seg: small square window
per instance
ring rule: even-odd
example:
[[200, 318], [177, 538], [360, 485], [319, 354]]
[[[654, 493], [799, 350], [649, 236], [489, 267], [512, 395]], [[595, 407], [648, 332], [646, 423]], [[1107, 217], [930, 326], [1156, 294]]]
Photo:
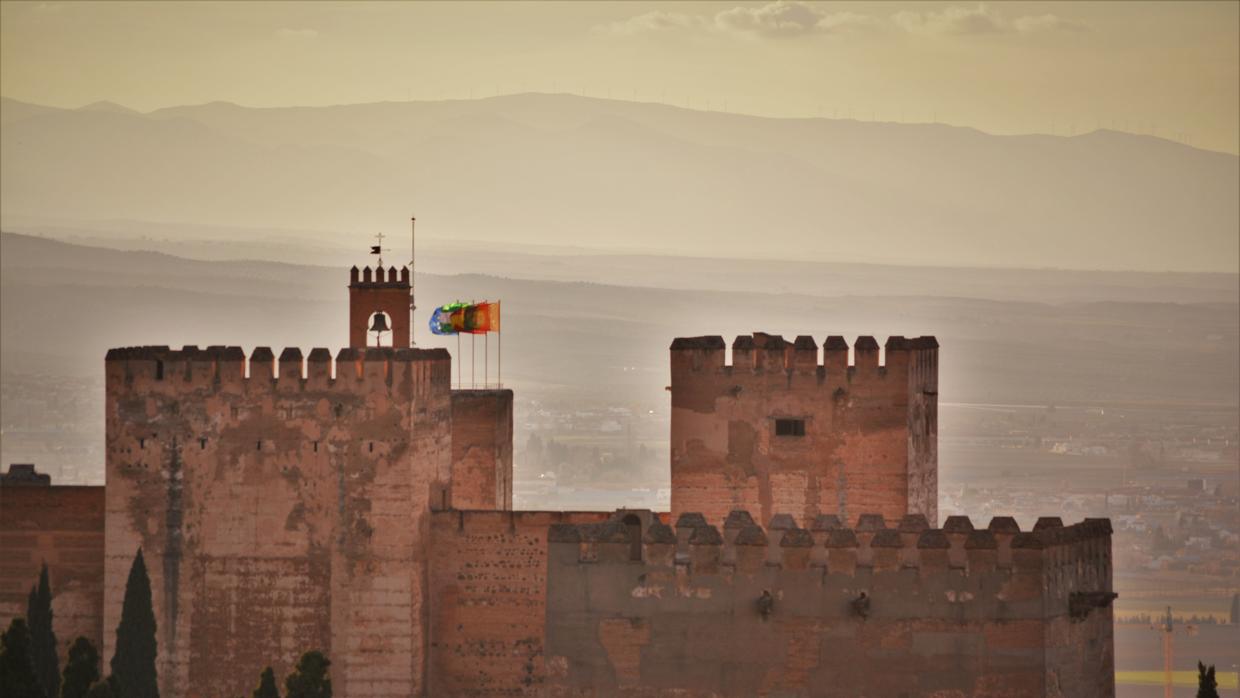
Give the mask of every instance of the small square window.
[[775, 436], [805, 436], [805, 420], [801, 419], [775, 419]]

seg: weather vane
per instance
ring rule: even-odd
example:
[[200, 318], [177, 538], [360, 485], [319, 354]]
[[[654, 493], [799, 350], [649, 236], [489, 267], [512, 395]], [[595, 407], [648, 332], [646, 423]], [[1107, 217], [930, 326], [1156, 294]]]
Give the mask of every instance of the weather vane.
[[390, 251], [390, 248], [382, 248], [382, 241], [385, 236], [381, 231], [375, 235], [378, 244], [370, 246], [370, 254], [378, 256], [378, 267], [383, 268], [384, 264], [381, 254], [386, 251]]

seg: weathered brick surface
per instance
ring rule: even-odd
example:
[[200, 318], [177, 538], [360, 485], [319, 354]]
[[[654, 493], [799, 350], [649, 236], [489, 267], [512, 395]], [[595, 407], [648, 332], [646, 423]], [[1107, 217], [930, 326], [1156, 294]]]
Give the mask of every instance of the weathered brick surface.
[[[716, 524], [732, 509], [749, 509], [764, 522], [779, 510], [809, 519], [821, 513], [836, 513], [847, 517], [862, 511], [878, 512], [895, 521], [907, 513], [923, 513], [933, 523], [937, 517], [937, 343], [931, 338], [891, 338], [887, 343], [885, 364], [880, 366], [878, 346], [871, 337], [859, 338], [854, 365], [848, 365], [848, 348], [841, 338], [828, 339], [820, 362], [816, 344], [806, 336], [791, 344], [780, 338], [760, 334], [735, 340], [731, 365], [726, 365], [723, 339], [716, 337], [678, 339], [671, 347], [671, 447], [672, 515], [698, 510]], [[804, 436], [775, 435], [777, 418], [804, 420]]]
[[452, 444], [451, 507], [460, 510], [512, 510], [513, 393], [510, 389], [494, 390], [452, 390]]
[[545, 681], [544, 640], [546, 617], [547, 532], [552, 523], [587, 523], [607, 520], [607, 513], [449, 511], [432, 514], [431, 593], [431, 652], [429, 694], [436, 696], [484, 696], [541, 695]]
[[105, 495], [103, 487], [69, 486], [39, 486], [35, 487], [0, 487], [0, 627], [6, 628], [13, 617], [26, 615], [28, 592], [37, 583], [42, 563], [47, 562], [53, 599], [54, 628], [63, 666], [69, 647], [77, 636], [84, 636], [99, 648], [103, 643], [104, 515]]
[[[632, 560], [623, 533], [568, 535], [560, 526], [548, 544], [546, 657], [548, 694], [563, 696], [957, 696], [961, 698], [1105, 697], [1114, 695], [1110, 607], [1101, 605], [1081, 617], [1072, 617], [1068, 602], [1076, 592], [1109, 592], [1110, 528], [1105, 522], [1087, 521], [1057, 533], [1024, 534], [1032, 539], [975, 536], [957, 565], [948, 558], [950, 544], [942, 531], [924, 530], [912, 544], [896, 528], [817, 538], [799, 529], [765, 531], [749, 526], [728, 544], [725, 537], [700, 535], [672, 544], [645, 541], [641, 560]], [[766, 592], [772, 598], [768, 613], [758, 601]]]
[[[283, 674], [305, 649], [323, 649], [331, 656], [336, 690], [348, 696], [403, 696], [420, 693], [425, 675], [426, 575], [431, 490], [446, 491], [450, 462], [449, 359], [444, 351], [342, 349], [334, 368], [325, 350], [315, 350], [304, 365], [299, 351], [287, 350], [277, 365], [269, 350], [255, 349], [248, 365], [236, 347], [173, 352], [158, 348], [111, 351], [107, 362], [107, 513], [105, 627], [116, 627], [132, 555], [141, 546], [150, 569], [158, 631], [160, 687], [164, 695], [223, 696], [246, 693], [267, 663]], [[114, 652], [114, 640], [105, 634], [105, 660]]]

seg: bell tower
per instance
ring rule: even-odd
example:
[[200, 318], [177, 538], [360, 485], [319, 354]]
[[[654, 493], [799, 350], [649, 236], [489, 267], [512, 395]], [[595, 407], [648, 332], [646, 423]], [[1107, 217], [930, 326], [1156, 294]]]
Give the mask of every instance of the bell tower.
[[373, 346], [380, 340], [390, 336], [392, 348], [410, 347], [410, 276], [408, 267], [402, 266], [399, 270], [394, 266], [385, 270], [382, 265], [373, 269], [368, 266], [361, 270], [357, 266], [351, 267], [349, 290], [350, 301], [349, 326], [349, 347]]

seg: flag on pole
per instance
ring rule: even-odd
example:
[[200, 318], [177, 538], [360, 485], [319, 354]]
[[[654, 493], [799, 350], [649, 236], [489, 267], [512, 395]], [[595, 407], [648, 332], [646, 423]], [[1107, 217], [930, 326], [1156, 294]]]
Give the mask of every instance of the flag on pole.
[[467, 303], [457, 302], [440, 306], [432, 313], [429, 323], [430, 330], [436, 335], [471, 334], [483, 334], [500, 331], [500, 316], [498, 303], [483, 302], [479, 303]]

